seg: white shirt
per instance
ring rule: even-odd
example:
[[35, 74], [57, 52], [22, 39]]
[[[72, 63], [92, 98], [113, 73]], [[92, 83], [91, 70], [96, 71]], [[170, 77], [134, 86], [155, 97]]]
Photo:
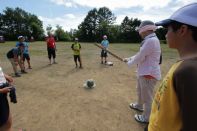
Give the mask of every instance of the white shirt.
[[140, 51], [135, 55], [129, 58], [127, 63], [129, 66], [133, 65], [137, 65], [138, 69], [137, 70], [138, 73], [136, 74], [139, 76], [150, 75], [154, 77], [155, 79], [160, 80], [161, 78], [161, 74], [159, 62], [161, 53], [160, 43], [155, 33], [152, 33], [145, 37], [144, 42], [143, 40], [143, 44], [140, 48]]
[[6, 84], [6, 80], [3, 72], [1, 66], [0, 68], [0, 86], [4, 84], [5, 82]]

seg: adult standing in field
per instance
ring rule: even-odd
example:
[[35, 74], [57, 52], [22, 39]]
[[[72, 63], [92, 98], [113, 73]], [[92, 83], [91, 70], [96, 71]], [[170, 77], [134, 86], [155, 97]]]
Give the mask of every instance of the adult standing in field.
[[[50, 33], [46, 41], [47, 43], [47, 49], [48, 53], [49, 63], [50, 65], [53, 64], [57, 64], [56, 60], [55, 62], [56, 54], [56, 43], [54, 38], [52, 34]], [[53, 57], [53, 63], [52, 62], [51, 58]]]
[[[103, 41], [102, 39], [101, 45], [103, 49], [101, 51], [101, 64], [105, 63], [106, 65], [107, 61], [107, 57], [108, 57], [106, 49], [107, 50], [109, 46], [109, 40], [108, 42], [107, 37], [105, 34], [103, 37]], [[104, 57], [105, 61], [103, 63], [103, 59]]]
[[9, 52], [8, 50], [7, 57], [12, 65], [14, 72], [14, 73], [16, 77], [20, 77], [21, 76], [18, 72], [17, 70], [17, 66], [19, 65], [21, 70], [21, 73], [27, 73], [25, 70], [23, 63], [23, 55], [24, 45], [25, 44], [21, 43], [17, 46], [19, 47], [16, 47], [12, 48]]
[[30, 62], [29, 48], [29, 45], [26, 41], [25, 43], [25, 38], [23, 36], [19, 36], [18, 39], [19, 40], [16, 44], [16, 47], [18, 47], [20, 43], [23, 43], [24, 45], [23, 58], [23, 63], [25, 69], [25, 60], [27, 60], [29, 70], [30, 69], [32, 69]]
[[147, 21], [142, 21], [139, 27], [138, 31], [143, 40], [139, 51], [137, 54], [129, 58], [124, 58], [124, 60], [129, 66], [133, 65], [137, 65], [137, 102], [129, 104], [130, 108], [143, 112], [140, 116], [140, 114], [135, 114], [134, 119], [135, 117], [135, 120], [141, 123], [148, 123], [151, 110], [151, 106], [153, 97], [153, 91], [157, 81], [161, 79], [161, 75], [160, 66], [159, 64], [161, 51], [160, 46], [160, 42], [155, 33], [153, 32], [157, 29], [155, 25], [152, 21], [146, 20]]
[[12, 87], [7, 87], [3, 85], [8, 82], [9, 84], [13, 83], [13, 81], [12, 77], [7, 75], [3, 73], [1, 66], [0, 68], [0, 131], [11, 131], [12, 121], [11, 112], [10, 114], [9, 103], [7, 97], [7, 93], [10, 92], [10, 91]]
[[163, 80], [155, 95], [153, 102], [152, 107], [149, 126], [148, 127], [148, 131], [197, 131], [196, 121], [197, 115], [197, 101], [196, 103], [197, 95], [197, 12], [197, 3], [193, 3], [185, 6], [179, 9], [174, 13], [169, 17], [171, 18], [156, 23], [156, 25], [165, 27], [167, 30], [166, 38], [169, 48], [177, 49], [180, 58], [171, 68]]
[[82, 62], [80, 53], [81, 47], [80, 43], [78, 42], [78, 38], [75, 38], [75, 40], [73, 44], [72, 43], [71, 47], [73, 51], [73, 53], [74, 61], [77, 69], [78, 66], [77, 61], [78, 61], [80, 66], [78, 67], [80, 68], [84, 68], [82, 66]]

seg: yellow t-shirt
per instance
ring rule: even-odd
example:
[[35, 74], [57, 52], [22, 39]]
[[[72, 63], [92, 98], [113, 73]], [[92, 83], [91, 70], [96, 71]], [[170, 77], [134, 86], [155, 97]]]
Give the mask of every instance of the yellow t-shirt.
[[75, 42], [76, 43], [72, 44], [71, 48], [73, 49], [73, 55], [80, 55], [80, 53], [81, 45], [79, 43]]
[[180, 110], [178, 101], [176, 93], [173, 86], [173, 80], [172, 82], [173, 73], [182, 62], [181, 60], [173, 65], [165, 77], [159, 88], [156, 93], [152, 104], [151, 116], [150, 117], [148, 131], [180, 131], [182, 127], [181, 111]]

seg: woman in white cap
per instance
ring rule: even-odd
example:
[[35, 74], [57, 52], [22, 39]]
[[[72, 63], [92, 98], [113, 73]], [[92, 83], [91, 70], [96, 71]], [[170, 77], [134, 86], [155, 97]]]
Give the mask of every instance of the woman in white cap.
[[139, 52], [135, 55], [129, 58], [124, 58], [124, 60], [129, 66], [133, 65], [137, 65], [138, 69], [137, 70], [137, 102], [133, 103], [130, 104], [130, 108], [143, 112], [142, 114], [137, 114], [134, 116], [136, 121], [140, 122], [141, 123], [148, 123], [151, 110], [151, 106], [153, 97], [153, 91], [157, 81], [161, 79], [160, 65], [159, 64], [161, 52], [159, 40], [154, 32], [156, 29], [156, 27], [152, 21], [143, 21], [140, 25], [138, 31], [140, 35], [143, 39]]
[[157, 23], [155, 25], [167, 27], [166, 39], [169, 47], [177, 50], [181, 59], [175, 63], [171, 68], [163, 80], [162, 84], [161, 84], [156, 93], [154, 99], [152, 106], [151, 114], [148, 129], [148, 131], [197, 131], [196, 118], [197, 120], [197, 101], [196, 103], [197, 95], [197, 2], [183, 7], [176, 11], [170, 18]]

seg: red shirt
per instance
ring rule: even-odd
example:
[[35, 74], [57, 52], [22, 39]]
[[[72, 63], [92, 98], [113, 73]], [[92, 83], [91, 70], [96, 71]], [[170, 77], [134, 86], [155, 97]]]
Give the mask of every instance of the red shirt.
[[55, 48], [55, 41], [54, 37], [49, 37], [47, 40], [47, 47], [50, 48]]

